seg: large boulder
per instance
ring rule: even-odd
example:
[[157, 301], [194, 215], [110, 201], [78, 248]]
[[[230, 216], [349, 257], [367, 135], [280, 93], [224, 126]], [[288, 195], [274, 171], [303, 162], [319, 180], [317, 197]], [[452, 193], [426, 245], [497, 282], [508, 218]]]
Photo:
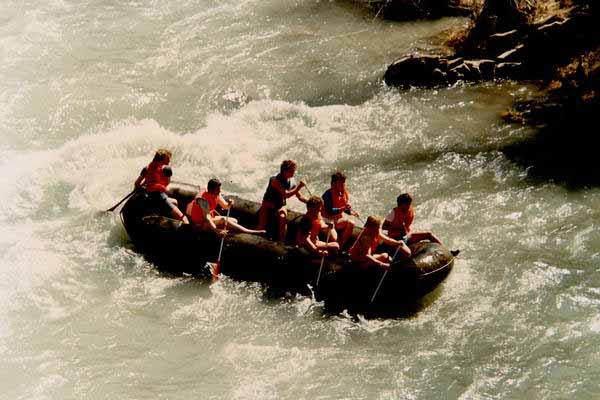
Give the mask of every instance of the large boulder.
[[447, 83], [444, 74], [447, 70], [448, 61], [440, 56], [412, 55], [398, 60], [389, 66], [384, 76], [384, 80], [387, 85], [404, 87], [415, 86], [432, 86], [441, 85]]

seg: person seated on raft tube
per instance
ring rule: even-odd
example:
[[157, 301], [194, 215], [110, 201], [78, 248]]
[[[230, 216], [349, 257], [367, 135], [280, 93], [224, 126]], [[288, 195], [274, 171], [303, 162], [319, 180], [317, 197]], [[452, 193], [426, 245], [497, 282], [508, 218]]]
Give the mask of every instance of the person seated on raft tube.
[[411, 232], [411, 226], [414, 219], [414, 208], [412, 204], [412, 199], [411, 195], [407, 193], [402, 193], [397, 198], [397, 207], [391, 210], [388, 214], [383, 224], [383, 229], [387, 231], [389, 237], [403, 241], [407, 244], [411, 244], [426, 240], [437, 243], [442, 243], [439, 239], [429, 231], [415, 232]]
[[185, 223], [189, 223], [187, 218], [178, 207], [177, 199], [167, 197], [167, 187], [171, 181], [172, 171], [169, 165], [171, 157], [171, 151], [164, 149], [158, 149], [155, 154], [152, 162], [143, 168], [139, 176], [133, 185], [137, 189], [143, 188], [147, 193], [150, 204], [163, 214], [170, 216]]
[[353, 211], [349, 203], [349, 197], [346, 185], [346, 177], [343, 173], [338, 171], [331, 176], [331, 188], [324, 192], [322, 196], [324, 203], [323, 216], [326, 223], [332, 222], [336, 230], [342, 233], [338, 243], [342, 249], [352, 234], [355, 223], [346, 217], [343, 213], [357, 217], [360, 215], [357, 212]]
[[257, 229], [262, 230], [267, 226], [269, 216], [275, 215], [278, 227], [278, 235], [277, 239], [282, 242], [285, 241], [287, 229], [287, 217], [286, 200], [295, 195], [302, 203], [307, 203], [308, 199], [303, 196], [299, 191], [306, 185], [302, 180], [296, 185], [293, 179], [297, 166], [295, 161], [291, 160], [286, 160], [281, 163], [279, 174], [270, 178], [267, 188], [264, 194], [262, 203], [259, 211], [258, 224]]
[[235, 218], [222, 216], [216, 210], [217, 205], [226, 210], [234, 205], [233, 199], [226, 201], [221, 194], [221, 182], [214, 178], [209, 180], [205, 191], [199, 191], [191, 202], [187, 205], [186, 212], [192, 224], [196, 227], [202, 230], [212, 230], [220, 236], [226, 235], [225, 224], [227, 218], [227, 228], [244, 233], [253, 234], [263, 234], [267, 231], [261, 230], [251, 230], [246, 228], [239, 224]]
[[374, 253], [381, 241], [391, 246], [400, 246], [396, 257], [410, 257], [411, 251], [403, 241], [393, 239], [385, 235], [381, 230], [381, 218], [374, 216], [369, 216], [362, 231], [349, 251], [351, 259], [354, 262], [361, 268], [377, 267], [381, 267], [385, 269], [389, 269], [393, 260], [388, 253]]
[[[296, 239], [296, 244], [321, 256], [325, 256], [332, 252], [336, 252], [341, 248], [337, 242], [337, 234], [335, 229], [333, 223], [329, 224], [325, 223], [321, 217], [321, 212], [323, 208], [323, 200], [316, 196], [309, 198], [306, 204], [307, 208], [307, 212], [302, 218], [299, 224]], [[326, 242], [319, 240], [318, 235], [322, 232], [327, 235], [331, 241]]]

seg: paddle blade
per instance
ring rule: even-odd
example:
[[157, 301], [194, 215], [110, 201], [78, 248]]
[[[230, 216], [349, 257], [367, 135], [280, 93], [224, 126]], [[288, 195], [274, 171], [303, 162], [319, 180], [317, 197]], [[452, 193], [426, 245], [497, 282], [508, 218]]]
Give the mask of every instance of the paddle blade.
[[220, 261], [218, 261], [214, 266], [214, 267], [212, 271], [213, 280], [218, 280], [219, 271], [220, 267]]

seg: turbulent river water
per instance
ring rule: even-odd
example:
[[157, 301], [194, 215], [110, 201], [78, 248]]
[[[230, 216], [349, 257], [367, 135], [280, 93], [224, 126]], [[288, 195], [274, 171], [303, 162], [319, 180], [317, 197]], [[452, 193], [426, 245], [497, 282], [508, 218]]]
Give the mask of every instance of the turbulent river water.
[[[600, 397], [600, 189], [570, 189], [550, 181], [532, 179], [525, 168], [506, 159], [501, 149], [534, 134], [531, 130], [503, 123], [498, 115], [516, 99], [534, 95], [534, 87], [516, 83], [463, 85], [435, 90], [401, 90], [385, 87], [380, 80], [387, 65], [408, 52], [441, 49], [444, 32], [465, 22], [458, 19], [396, 23], [382, 21], [352, 2], [319, 0], [164, 0], [160, 1], [66, 0], [4, 0], [0, 6], [0, 184], [4, 192], [0, 208], [0, 399], [162, 398], [175, 399], [592, 399]], [[313, 192], [322, 193], [336, 168], [346, 171], [353, 206], [363, 214], [386, 214], [399, 192], [410, 191], [416, 201], [416, 229], [432, 229], [450, 248], [461, 248], [462, 255], [448, 279], [412, 316], [379, 320], [323, 313], [322, 305], [302, 296], [268, 297], [260, 285], [223, 279], [214, 284], [162, 274], [134, 250], [116, 216], [100, 214], [131, 190], [132, 183], [158, 146], [172, 149], [175, 179], [203, 184], [211, 176], [221, 177], [224, 192], [259, 200], [268, 180], [285, 157], [298, 160], [300, 173]], [[293, 200], [290, 207], [302, 211], [301, 204]]]

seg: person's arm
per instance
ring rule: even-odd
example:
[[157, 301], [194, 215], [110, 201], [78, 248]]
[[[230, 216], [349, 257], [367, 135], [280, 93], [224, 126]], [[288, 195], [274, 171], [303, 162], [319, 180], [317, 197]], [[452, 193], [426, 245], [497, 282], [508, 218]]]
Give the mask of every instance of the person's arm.
[[372, 254], [367, 254], [366, 257], [376, 264], [385, 269], [389, 269], [390, 268], [390, 264], [385, 262], [383, 262], [374, 257]]
[[382, 229], [388, 231], [391, 227], [392, 229], [392, 224], [395, 217], [395, 212], [393, 208], [388, 214], [385, 219], [382, 226]]
[[347, 204], [346, 204], [342, 211], [347, 214], [350, 215], [354, 215], [358, 213], [353, 212], [351, 205], [349, 203]]
[[299, 190], [296, 194], [296, 198], [297, 197], [299, 201], [306, 204], [308, 202], [308, 198], [304, 197]]
[[225, 236], [227, 233], [227, 231], [222, 229], [218, 229], [212, 218], [209, 214], [206, 214], [205, 218], [211, 230], [217, 234], [219, 236]]
[[228, 200], [228, 201], [220, 194], [217, 199], [218, 205], [224, 210], [226, 210], [234, 204], [234, 200], [232, 199]]
[[138, 189], [142, 187], [142, 184], [144, 180], [144, 177], [140, 176], [139, 176], [134, 183], [134, 188]]
[[188, 219], [181, 211], [177, 206], [174, 206], [172, 209], [172, 216], [176, 219], [181, 221], [186, 224], [190, 222], [189, 221]]
[[309, 234], [304, 237], [303, 243], [304, 245], [314, 252], [318, 251], [317, 250], [317, 247], [312, 241]]
[[338, 238], [337, 232], [333, 223], [327, 224], [323, 221], [321, 221], [321, 229], [329, 236], [331, 240], [337, 242]]
[[[298, 194], [301, 188], [305, 186], [305, 185], [304, 181], [300, 181], [298, 185], [295, 186], [288, 190], [285, 189], [281, 184], [277, 178], [272, 178], [271, 181], [271, 186], [281, 194], [286, 199]], [[301, 202], [303, 200], [301, 199], [302, 195], [298, 197]]]
[[302, 230], [300, 232], [302, 235], [302, 241], [298, 244], [300, 244], [304, 247], [305, 247], [312, 252], [321, 256], [323, 256], [327, 255], [327, 251], [325, 250], [319, 250], [315, 243], [314, 243], [310, 237], [310, 233], [309, 231], [305, 231], [302, 226], [298, 228]]
[[138, 189], [141, 188], [145, 179], [145, 176], [147, 168], [145, 166], [140, 173], [140, 174], [134, 183], [134, 188]]
[[411, 251], [409, 247], [403, 242], [405, 241], [397, 240], [393, 239], [389, 237], [381, 232], [380, 233], [380, 237], [383, 242], [388, 245], [397, 247], [399, 246], [398, 252], [397, 253], [401, 255], [403, 255], [407, 257], [410, 257], [411, 253]]

